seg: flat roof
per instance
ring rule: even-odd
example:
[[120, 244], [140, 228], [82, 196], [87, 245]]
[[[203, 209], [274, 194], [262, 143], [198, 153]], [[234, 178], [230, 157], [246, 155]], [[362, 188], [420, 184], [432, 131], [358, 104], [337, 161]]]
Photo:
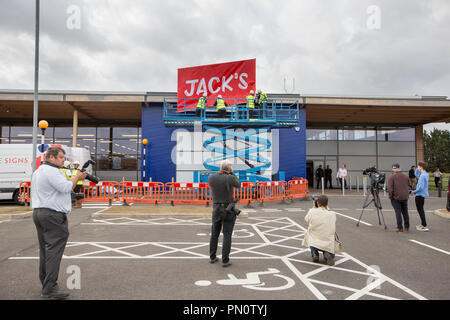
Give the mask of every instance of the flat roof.
[[[302, 107], [306, 108], [306, 121], [308, 127], [345, 126], [353, 125], [364, 126], [408, 126], [425, 124], [435, 122], [450, 122], [450, 99], [445, 96], [355, 96], [271, 93], [268, 99], [298, 99]], [[79, 125], [124, 125], [141, 125], [141, 110], [142, 103], [162, 103], [165, 97], [177, 97], [177, 92], [141, 92], [95, 91], [46, 90], [39, 90], [39, 119], [45, 119], [52, 123], [63, 125], [72, 125], [73, 111], [78, 110]], [[28, 125], [32, 124], [33, 106], [34, 95], [32, 90], [24, 90], [0, 89], [0, 124]]]

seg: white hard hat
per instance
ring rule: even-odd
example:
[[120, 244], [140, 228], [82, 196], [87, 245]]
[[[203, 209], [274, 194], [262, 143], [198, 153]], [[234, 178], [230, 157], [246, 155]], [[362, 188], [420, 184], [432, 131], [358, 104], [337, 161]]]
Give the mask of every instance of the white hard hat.
[[252, 94], [255, 92], [252, 90], [249, 92]]
[[80, 162], [76, 160], [77, 161], [75, 161], [72, 163], [73, 165], [78, 164], [79, 166]]
[[256, 92], [261, 93], [261, 89], [257, 89], [259, 90]]
[[64, 167], [69, 167], [70, 165], [70, 161], [66, 160], [65, 162], [64, 160]]
[[218, 98], [222, 98], [222, 96], [220, 95], [218, 95]]
[[204, 92], [203, 97], [207, 97], [207, 93], [205, 93]]

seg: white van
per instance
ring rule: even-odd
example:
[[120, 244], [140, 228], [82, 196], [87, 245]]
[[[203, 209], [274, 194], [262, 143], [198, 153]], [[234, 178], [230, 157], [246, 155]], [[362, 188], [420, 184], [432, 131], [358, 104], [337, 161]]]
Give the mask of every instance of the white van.
[[[0, 200], [13, 200], [18, 204], [19, 187], [21, 182], [31, 180], [32, 170], [33, 144], [0, 144]], [[58, 146], [63, 148], [66, 153], [66, 159], [72, 162], [76, 160], [80, 161], [80, 168], [86, 161], [91, 159], [89, 150], [82, 148], [73, 148], [57, 144], [47, 144], [43, 146], [45, 151], [50, 146]], [[43, 154], [39, 151], [40, 145], [39, 143], [36, 153], [36, 162], [38, 168], [43, 161]], [[89, 166], [88, 173], [92, 174], [92, 166]]]

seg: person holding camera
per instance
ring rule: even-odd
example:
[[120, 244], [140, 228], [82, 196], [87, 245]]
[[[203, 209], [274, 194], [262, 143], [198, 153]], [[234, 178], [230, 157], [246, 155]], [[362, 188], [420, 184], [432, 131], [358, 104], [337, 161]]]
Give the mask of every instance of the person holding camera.
[[400, 165], [396, 162], [392, 167], [393, 174], [388, 177], [387, 187], [389, 198], [396, 214], [397, 228], [393, 230], [396, 232], [409, 232], [409, 224], [408, 203], [410, 183], [409, 177], [405, 174], [401, 172]]
[[70, 212], [72, 207], [71, 198], [71, 193], [79, 181], [85, 179], [87, 172], [79, 172], [68, 181], [64, 175], [59, 169], [64, 165], [65, 151], [59, 147], [50, 147], [47, 151], [45, 157], [45, 162], [33, 173], [31, 181], [31, 206], [33, 210], [33, 219], [37, 232], [40, 252], [39, 263], [39, 276], [42, 286], [42, 297], [47, 298], [55, 298], [60, 299], [68, 297], [69, 293], [61, 292], [57, 283], [61, 259], [69, 236], [67, 216]]
[[334, 266], [335, 251], [336, 213], [328, 209], [328, 197], [325, 195], [320, 195], [317, 197], [313, 196], [314, 202], [314, 207], [310, 209], [304, 220], [309, 224], [303, 240], [302, 245], [310, 248], [313, 262], [319, 262], [319, 250], [323, 253], [324, 258], [329, 266]]
[[222, 260], [222, 266], [227, 267], [231, 265], [229, 258], [233, 230], [236, 218], [240, 211], [234, 207], [233, 188], [240, 188], [240, 183], [238, 179], [233, 173], [232, 167], [230, 162], [225, 160], [221, 162], [220, 170], [217, 174], [213, 174], [209, 176], [208, 182], [212, 192], [213, 206], [210, 245], [210, 263], [214, 263], [218, 261], [216, 254], [218, 244], [218, 240], [222, 227], [223, 229]]

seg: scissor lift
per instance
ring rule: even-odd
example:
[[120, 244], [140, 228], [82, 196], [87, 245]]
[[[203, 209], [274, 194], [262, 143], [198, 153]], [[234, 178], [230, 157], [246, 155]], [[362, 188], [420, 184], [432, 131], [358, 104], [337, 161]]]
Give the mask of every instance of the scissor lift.
[[[262, 105], [256, 105], [251, 115], [249, 111], [245, 99], [224, 99], [227, 104], [227, 111], [224, 117], [219, 117], [215, 106], [207, 106], [201, 110], [200, 115], [196, 115], [197, 102], [191, 99], [173, 98], [165, 98], [163, 118], [164, 124], [169, 127], [188, 127], [201, 124], [202, 128], [217, 135], [203, 142], [204, 148], [218, 155], [212, 158], [206, 159], [203, 164], [205, 168], [211, 172], [218, 171], [220, 161], [227, 159], [240, 158], [249, 168], [237, 171], [240, 181], [258, 182], [271, 180], [259, 174], [271, 166], [271, 162], [259, 154], [264, 151], [270, 149], [272, 143], [267, 139], [262, 138], [256, 135], [263, 130], [268, 131], [274, 128], [291, 128], [299, 125], [299, 100], [293, 100], [269, 99]], [[245, 143], [256, 143], [255, 147], [236, 150], [230, 148], [229, 140], [238, 140]], [[200, 175], [201, 181], [209, 175]], [[254, 129], [256, 130], [235, 131], [239, 129]], [[218, 142], [222, 146], [217, 146]]]

